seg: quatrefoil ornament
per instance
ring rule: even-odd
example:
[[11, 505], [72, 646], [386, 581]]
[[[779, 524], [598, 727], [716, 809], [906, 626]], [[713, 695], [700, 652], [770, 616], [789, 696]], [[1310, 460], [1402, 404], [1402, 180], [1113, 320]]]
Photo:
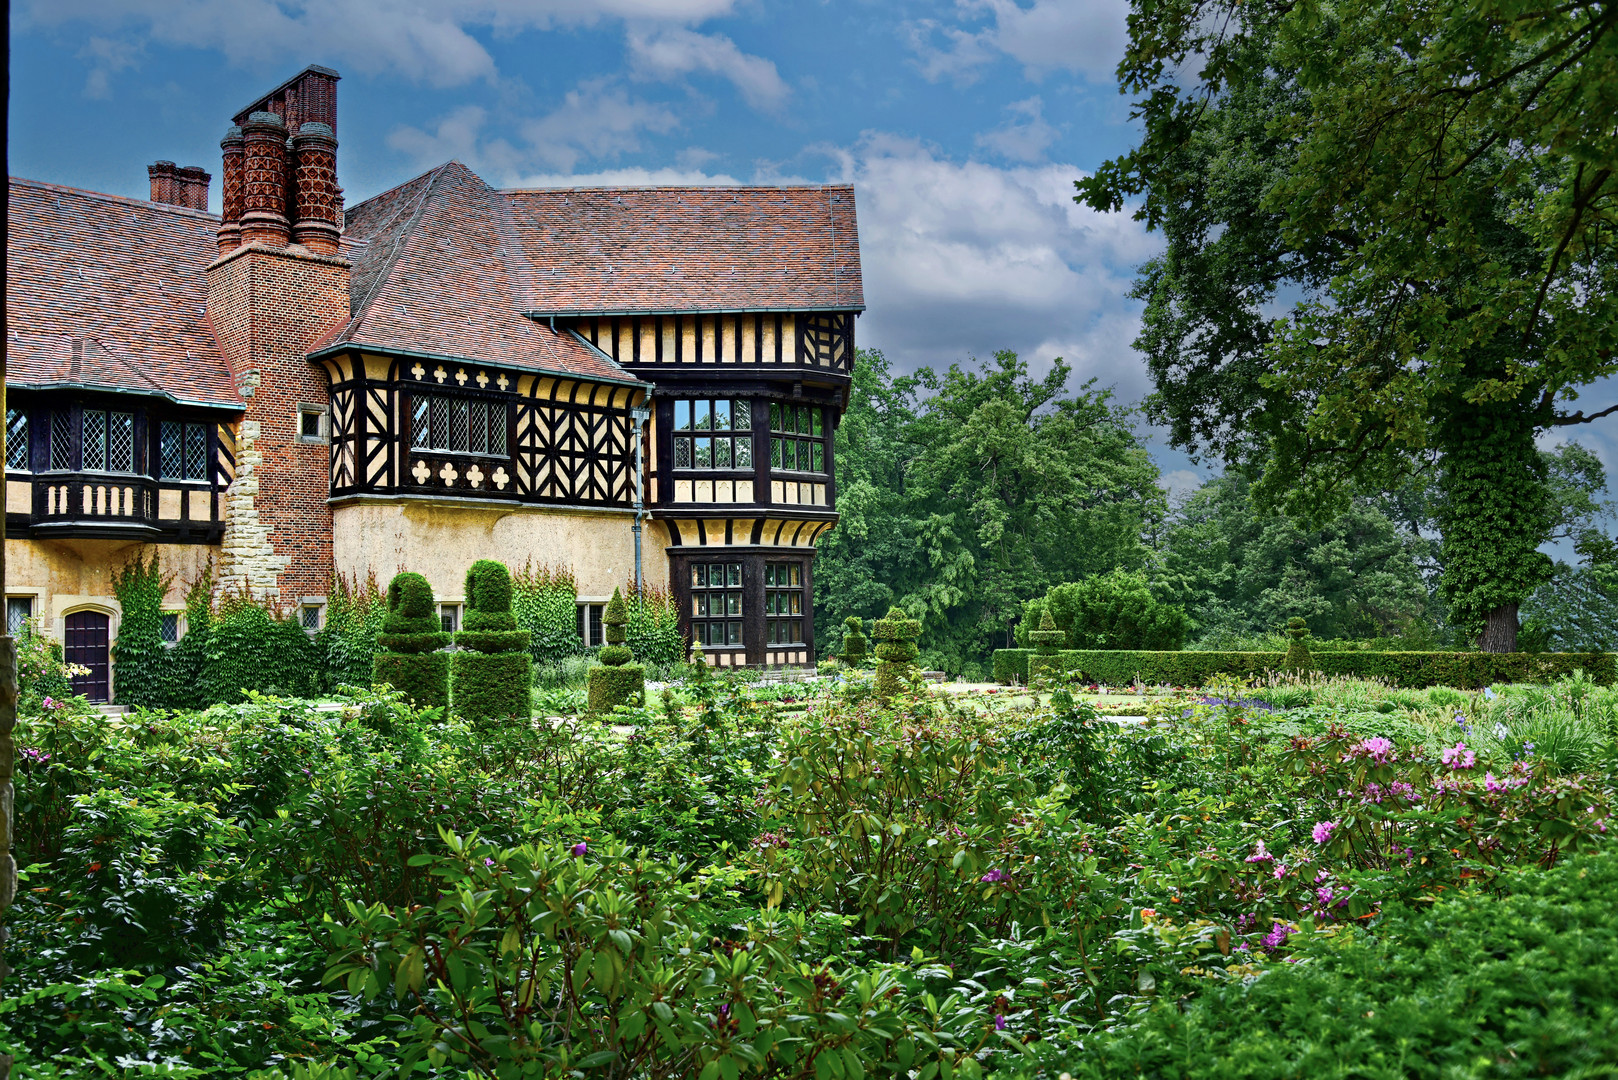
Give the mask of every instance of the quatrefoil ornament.
[[450, 463], [446, 462], [442, 467], [438, 474], [447, 486], [454, 484], [459, 474], [455, 467]]
[[418, 460], [413, 467], [412, 472], [418, 484], [425, 484], [431, 474], [430, 468], [425, 461]]

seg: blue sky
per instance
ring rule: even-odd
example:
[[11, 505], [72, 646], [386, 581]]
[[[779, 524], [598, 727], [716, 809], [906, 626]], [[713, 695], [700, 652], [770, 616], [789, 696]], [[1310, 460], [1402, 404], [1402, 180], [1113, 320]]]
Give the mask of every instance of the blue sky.
[[[144, 199], [147, 165], [160, 158], [209, 168], [217, 211], [219, 140], [235, 111], [309, 63], [327, 64], [345, 76], [339, 87], [339, 174], [351, 204], [455, 157], [499, 187], [598, 183], [849, 181], [856, 183], [868, 310], [859, 323], [860, 344], [881, 349], [903, 370], [1014, 349], [1042, 372], [1056, 355], [1132, 402], [1149, 387], [1132, 348], [1140, 307], [1125, 297], [1136, 266], [1159, 246], [1128, 214], [1098, 215], [1071, 203], [1072, 180], [1131, 145], [1135, 133], [1111, 76], [1125, 41], [1125, 0], [460, 0], [17, 0], [12, 6], [11, 173]], [[1168, 484], [1182, 491], [1200, 471], [1153, 439]], [[1618, 422], [1580, 436], [1618, 470]], [[1586, 410], [1618, 399], [1609, 385], [1580, 401]]]

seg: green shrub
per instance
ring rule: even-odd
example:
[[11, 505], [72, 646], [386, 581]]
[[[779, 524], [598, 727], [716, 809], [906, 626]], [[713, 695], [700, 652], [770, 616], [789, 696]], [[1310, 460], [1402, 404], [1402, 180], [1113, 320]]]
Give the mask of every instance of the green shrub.
[[869, 642], [863, 631], [863, 621], [855, 616], [850, 616], [845, 619], [842, 660], [850, 667], [858, 668], [864, 664], [868, 651]]
[[604, 634], [607, 644], [599, 654], [600, 665], [591, 668], [589, 676], [588, 707], [591, 714], [609, 713], [618, 705], [639, 704], [644, 701], [644, 668], [638, 664], [632, 664], [633, 652], [624, 644], [627, 636], [628, 610], [621, 590], [616, 589], [603, 614]]
[[1292, 672], [1306, 672], [1314, 669], [1309, 644], [1309, 630], [1304, 620], [1299, 617], [1293, 617], [1288, 620], [1287, 627], [1288, 644], [1283, 662], [1283, 669]]
[[1056, 627], [1065, 633], [1067, 649], [1180, 650], [1192, 626], [1184, 609], [1156, 597], [1143, 573], [1118, 570], [1081, 581], [1052, 586], [1042, 600], [1027, 601], [1017, 635], [1018, 645], [1031, 646], [1028, 634], [1038, 627], [1044, 610], [1050, 611]]
[[229, 596], [218, 602], [205, 641], [205, 664], [202, 676], [205, 700], [215, 703], [241, 702], [249, 691], [279, 696], [308, 697], [318, 692], [322, 664], [314, 643], [297, 619], [275, 612], [260, 602], [244, 596]]
[[118, 636], [111, 647], [114, 699], [121, 704], [159, 708], [174, 705], [169, 647], [162, 640], [162, 603], [173, 577], [161, 571], [158, 547], [153, 546], [149, 562], [138, 552], [112, 575], [112, 588], [121, 608]]
[[186, 591], [186, 632], [169, 653], [169, 670], [171, 678], [170, 708], [201, 708], [213, 703], [206, 698], [206, 679], [208, 644], [214, 619], [213, 606], [214, 575], [211, 562]]
[[873, 632], [877, 642], [875, 653], [878, 659], [876, 682], [877, 693], [884, 698], [890, 698], [903, 688], [914, 669], [914, 662], [919, 653], [915, 639], [920, 636], [921, 626], [920, 621], [908, 618], [903, 610], [892, 606], [885, 618], [875, 622]]
[[1056, 628], [1050, 605], [1042, 611], [1038, 630], [1031, 631], [1026, 635], [1036, 654], [1028, 659], [1030, 682], [1057, 678], [1063, 670], [1063, 665], [1058, 653], [1066, 637], [1063, 631]]
[[444, 707], [449, 703], [447, 654], [439, 653], [450, 642], [450, 635], [443, 631], [430, 583], [419, 573], [400, 572], [391, 581], [386, 594], [386, 611], [377, 639], [379, 651], [373, 656], [371, 683], [390, 685], [404, 693], [410, 701], [423, 708]]
[[463, 630], [456, 635], [456, 643], [467, 651], [456, 652], [451, 663], [452, 701], [455, 712], [468, 721], [515, 718], [527, 721], [532, 711], [533, 659], [529, 652], [531, 642], [528, 631], [518, 629], [512, 606], [513, 587], [508, 569], [495, 560], [478, 560], [468, 569], [465, 580], [466, 613]]
[[992, 654], [992, 678], [997, 683], [1008, 685], [1015, 681], [1027, 682], [1029, 677], [1029, 661], [1034, 652], [1030, 648], [995, 650]]
[[373, 572], [362, 583], [356, 578], [352, 583], [339, 574], [334, 576], [330, 589], [324, 625], [316, 636], [316, 646], [323, 656], [326, 688], [330, 690], [342, 685], [359, 686], [369, 685], [373, 680], [373, 658], [378, 650], [378, 641], [388, 610], [386, 596], [380, 588]]
[[568, 658], [577, 655], [583, 648], [578, 629], [577, 582], [571, 570], [563, 567], [534, 567], [530, 564], [512, 575], [512, 610], [517, 627], [529, 633], [529, 651], [536, 665], [559, 665]]
[[686, 640], [680, 628], [680, 611], [671, 593], [646, 584], [638, 591], [631, 584], [624, 592], [626, 614], [625, 643], [636, 659], [647, 665], [664, 665], [683, 662], [686, 655]]
[[1128, 1025], [1092, 1034], [1078, 1046], [1040, 1048], [1036, 1057], [1046, 1076], [1065, 1070], [1080, 1080], [1173, 1076], [1182, 1080], [1277, 1080], [1314, 1076], [1396, 1076], [1424, 1080], [1456, 1077], [1605, 1076], [1618, 1058], [1618, 915], [1611, 901], [1618, 892], [1618, 853], [1609, 850], [1575, 859], [1551, 871], [1521, 870], [1505, 879], [1506, 896], [1469, 892], [1446, 896], [1433, 905], [1391, 907], [1369, 933], [1342, 927], [1331, 934], [1300, 934], [1288, 941], [1300, 963], [1273, 965], [1255, 979], [1207, 981], [1201, 994], [1188, 1000], [1164, 996]]

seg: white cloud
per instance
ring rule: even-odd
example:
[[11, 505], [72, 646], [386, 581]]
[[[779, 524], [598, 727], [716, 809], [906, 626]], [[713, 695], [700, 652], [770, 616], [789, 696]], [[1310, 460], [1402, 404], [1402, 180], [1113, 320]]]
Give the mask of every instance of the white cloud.
[[[365, 73], [388, 71], [440, 87], [496, 77], [495, 60], [467, 28], [486, 28], [505, 33], [596, 23], [604, 19], [658, 20], [679, 23], [698, 21], [730, 12], [736, 0], [231, 0], [25, 0], [14, 12], [15, 30], [80, 22], [94, 26], [106, 39], [136, 50], [146, 43], [219, 50], [233, 63], [263, 66], [305, 62], [312, 56]], [[92, 90], [119, 68], [115, 52], [92, 57]]]
[[990, 24], [979, 29], [924, 20], [911, 24], [910, 38], [924, 74], [930, 79], [949, 78], [968, 83], [981, 69], [1003, 54], [1023, 64], [1028, 77], [1037, 78], [1052, 70], [1069, 70], [1099, 82], [1110, 81], [1127, 43], [1128, 0], [1036, 0], [1026, 8], [1017, 0], [956, 0], [957, 13], [969, 24], [989, 20]]
[[681, 28], [648, 29], [637, 27], [630, 30], [627, 37], [632, 75], [639, 79], [674, 80], [695, 72], [717, 75], [730, 81], [751, 107], [765, 111], [778, 111], [790, 93], [772, 61], [742, 52], [731, 39], [722, 35], [708, 35]]
[[1043, 119], [1042, 112], [1042, 100], [1038, 95], [1012, 104], [1007, 109], [1022, 120], [1013, 119], [995, 130], [976, 135], [976, 144], [1011, 160], [1025, 162], [1037, 162], [1045, 156], [1045, 151], [1057, 138], [1058, 130]]
[[389, 146], [410, 156], [418, 166], [432, 166], [452, 158], [460, 160], [493, 184], [505, 186], [536, 167], [568, 173], [584, 162], [610, 159], [640, 150], [645, 133], [665, 133], [679, 126], [679, 118], [665, 106], [631, 97], [625, 88], [606, 78], [585, 81], [567, 93], [555, 110], [517, 123], [520, 146], [502, 138], [484, 138], [488, 114], [476, 105], [463, 106], [442, 118], [429, 130], [408, 126], [397, 127], [386, 137]]
[[111, 76], [122, 70], [135, 66], [142, 51], [140, 44], [97, 36], [92, 36], [78, 53], [78, 58], [90, 61], [91, 67], [86, 79], [85, 95], [90, 98], [105, 99], [111, 96], [110, 87]]

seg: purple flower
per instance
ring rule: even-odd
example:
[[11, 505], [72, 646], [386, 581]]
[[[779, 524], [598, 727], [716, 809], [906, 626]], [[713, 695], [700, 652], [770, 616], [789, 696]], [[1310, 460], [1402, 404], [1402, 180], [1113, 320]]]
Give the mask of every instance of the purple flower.
[[1394, 759], [1394, 745], [1391, 740], [1381, 736], [1377, 736], [1364, 740], [1355, 747], [1353, 751], [1357, 755], [1370, 757], [1374, 761], [1378, 763], [1385, 763]]
[[1471, 768], [1475, 763], [1475, 753], [1467, 748], [1465, 742], [1458, 742], [1455, 746], [1442, 751], [1441, 758], [1443, 764], [1449, 765], [1452, 770], [1457, 770]]
[[1338, 828], [1339, 823], [1334, 821], [1323, 821], [1315, 824], [1312, 830], [1313, 841], [1318, 845], [1325, 844], [1330, 838], [1334, 830]]
[[1255, 863], [1270, 862], [1274, 861], [1273, 857], [1267, 850], [1264, 842], [1261, 840], [1257, 842], [1253, 855], [1246, 857], [1245, 862], [1250, 863]]
[[1284, 864], [1278, 862], [1273, 872], [1273, 876], [1275, 880], [1280, 880], [1285, 876], [1286, 868]]
[[1006, 880], [1007, 875], [1001, 870], [997, 868], [989, 871], [980, 877], [980, 881], [988, 883], [998, 883]]
[[997, 1014], [994, 1021], [996, 1030], [1001, 1031], [1005, 1030], [1007, 1026], [1007, 1021], [1004, 1015]]
[[1323, 905], [1330, 905], [1335, 894], [1333, 889], [1329, 884], [1316, 889], [1317, 896]]
[[576, 857], [583, 857], [588, 851], [588, 847], [586, 842], [582, 841], [571, 848], [572, 855]]
[[1262, 939], [1262, 945], [1267, 951], [1274, 952], [1286, 943], [1292, 932], [1285, 924], [1278, 921], [1273, 924], [1272, 930]]
[[494, 864], [494, 859], [487, 857], [485, 859], [485, 865], [491, 868]]

